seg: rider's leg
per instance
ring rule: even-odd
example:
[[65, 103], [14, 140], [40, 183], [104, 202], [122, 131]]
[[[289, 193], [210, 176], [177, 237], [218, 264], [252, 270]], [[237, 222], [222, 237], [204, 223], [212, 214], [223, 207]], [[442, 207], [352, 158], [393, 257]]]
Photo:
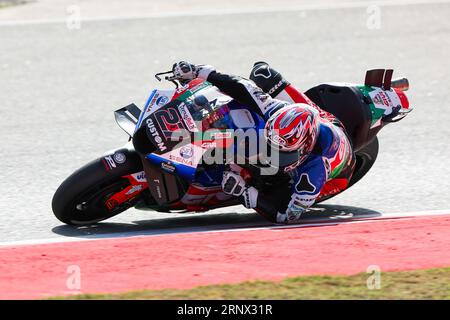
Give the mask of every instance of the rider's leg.
[[[239, 197], [242, 204], [248, 208], [252, 208], [256, 211], [266, 219], [274, 223], [276, 222], [278, 212], [285, 212], [291, 198], [290, 186], [288, 182], [280, 182], [273, 185], [270, 189], [259, 191], [252, 187], [248, 190], [252, 189], [252, 192], [245, 193]], [[248, 203], [253, 203], [253, 206], [248, 206]]]
[[[356, 162], [355, 156], [353, 152], [350, 152], [347, 156], [348, 158], [345, 163], [341, 172], [337, 175], [331, 179], [326, 182], [321, 191], [317, 199], [317, 201], [321, 200], [322, 198], [330, 196], [339, 193], [347, 188], [354, 171]], [[341, 164], [335, 162], [331, 168], [331, 172], [332, 171]]]

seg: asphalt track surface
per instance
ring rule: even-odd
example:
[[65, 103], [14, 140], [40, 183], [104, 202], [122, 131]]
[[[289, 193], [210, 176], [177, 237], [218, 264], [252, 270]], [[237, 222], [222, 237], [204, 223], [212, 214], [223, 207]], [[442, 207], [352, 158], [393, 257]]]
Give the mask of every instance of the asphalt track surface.
[[212, 64], [226, 72], [247, 75], [254, 61], [265, 60], [281, 71], [293, 84], [305, 89], [323, 82], [340, 81], [362, 83], [366, 69], [381, 67], [394, 67], [396, 76], [407, 76], [412, 84], [408, 95], [415, 110], [405, 119], [382, 130], [379, 136], [380, 154], [371, 172], [359, 183], [343, 194], [325, 203], [324, 211], [314, 213], [310, 219], [367, 214], [374, 216], [384, 213], [450, 209], [448, 193], [450, 186], [447, 161], [450, 157], [448, 142], [450, 117], [448, 110], [450, 100], [448, 95], [450, 34], [450, 2], [413, 4], [381, 6], [381, 29], [367, 29], [368, 15], [364, 6], [354, 6], [258, 12], [232, 12], [226, 15], [208, 14], [184, 16], [161, 16], [136, 19], [112, 19], [85, 21], [80, 30], [70, 30], [62, 22], [0, 25], [0, 120], [2, 167], [0, 174], [0, 242], [64, 240], [102, 236], [123, 236], [223, 229], [267, 225], [260, 217], [239, 206], [207, 214], [187, 215], [161, 214], [131, 210], [95, 227], [75, 229], [61, 224], [52, 214], [50, 204], [53, 193], [61, 182], [77, 168], [107, 151], [125, 143], [127, 137], [115, 124], [112, 111], [131, 102], [142, 105], [153, 87], [160, 86], [153, 78], [154, 73], [167, 70], [176, 60], [185, 59], [198, 63]]

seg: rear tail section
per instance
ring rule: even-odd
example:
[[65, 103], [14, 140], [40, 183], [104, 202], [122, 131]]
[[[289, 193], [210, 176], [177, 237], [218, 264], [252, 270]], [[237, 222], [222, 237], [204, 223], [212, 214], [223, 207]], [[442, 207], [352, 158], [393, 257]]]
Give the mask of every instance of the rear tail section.
[[358, 86], [357, 88], [362, 92], [370, 107], [372, 116], [370, 129], [379, 127], [391, 122], [396, 122], [404, 118], [412, 109], [410, 108], [409, 101], [404, 91], [409, 90], [409, 82], [407, 78], [403, 78], [392, 80], [393, 70], [391, 69], [377, 69], [367, 71], [364, 86]]
[[382, 127], [389, 123], [398, 121], [404, 118], [411, 110], [408, 100], [404, 91], [410, 87], [407, 78], [392, 80], [393, 70], [376, 69], [367, 71], [364, 85], [332, 84], [323, 84], [309, 89], [305, 94], [322, 109], [332, 114], [340, 120], [343, 124], [352, 141], [355, 152], [363, 148], [370, 143]]

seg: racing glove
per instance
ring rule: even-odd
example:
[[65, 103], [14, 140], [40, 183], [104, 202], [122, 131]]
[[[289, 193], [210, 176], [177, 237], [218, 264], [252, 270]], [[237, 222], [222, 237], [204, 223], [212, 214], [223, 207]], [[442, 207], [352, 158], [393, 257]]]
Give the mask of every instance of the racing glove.
[[222, 189], [225, 194], [232, 195], [240, 198], [246, 208], [251, 209], [257, 206], [258, 191], [256, 188], [247, 186], [243, 177], [240, 175], [231, 171], [225, 171], [223, 175], [222, 185]]
[[206, 80], [209, 74], [213, 71], [215, 71], [214, 67], [207, 65], [195, 65], [185, 61], [181, 61], [174, 64], [172, 68], [175, 78], [182, 80], [184, 82], [188, 82], [194, 79], [199, 77]]
[[286, 80], [283, 77], [280, 73], [271, 67], [265, 62], [261, 61], [255, 63], [251, 72], [249, 79], [251, 80], [266, 93], [267, 93], [274, 98], [291, 84]]
[[306, 208], [299, 202], [298, 195], [294, 194], [291, 199], [291, 200], [288, 205], [287, 209], [285, 213], [281, 213], [279, 212], [277, 213], [276, 222], [282, 224], [294, 224], [299, 222], [303, 213], [306, 211]]

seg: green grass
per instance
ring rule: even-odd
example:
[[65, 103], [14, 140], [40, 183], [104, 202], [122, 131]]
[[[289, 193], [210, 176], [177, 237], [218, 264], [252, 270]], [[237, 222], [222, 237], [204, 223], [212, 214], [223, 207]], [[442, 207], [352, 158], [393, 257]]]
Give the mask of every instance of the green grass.
[[442, 268], [438, 269], [381, 273], [381, 289], [368, 290], [366, 283], [370, 274], [363, 273], [350, 276], [311, 276], [288, 278], [279, 282], [265, 281], [250, 281], [237, 284], [217, 285], [202, 286], [187, 290], [168, 289], [164, 290], [145, 290], [114, 294], [86, 294], [67, 297], [58, 297], [53, 299], [450, 299], [450, 268]]
[[32, 1], [33, 0], [0, 0], [0, 9], [16, 5], [20, 5], [25, 4]]

